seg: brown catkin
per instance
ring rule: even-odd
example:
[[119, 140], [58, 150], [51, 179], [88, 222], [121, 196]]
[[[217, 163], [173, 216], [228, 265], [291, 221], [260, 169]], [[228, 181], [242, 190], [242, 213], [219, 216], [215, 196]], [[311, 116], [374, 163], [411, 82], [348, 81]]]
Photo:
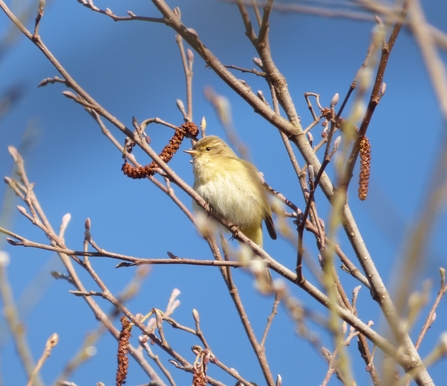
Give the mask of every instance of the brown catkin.
[[[180, 126], [180, 130], [176, 130], [173, 136], [170, 140], [168, 145], [166, 145], [162, 151], [159, 156], [164, 162], [168, 163], [172, 158], [180, 147], [186, 133], [191, 136], [196, 137], [199, 131], [197, 125], [192, 122], [186, 122]], [[133, 179], [141, 179], [155, 174], [156, 170], [159, 166], [153, 161], [149, 165], [136, 167], [128, 163], [126, 158], [123, 164], [121, 169], [126, 176]]]
[[193, 375], [193, 380], [192, 385], [195, 386], [206, 386], [207, 384], [207, 380], [208, 380], [205, 374], [201, 372], [196, 370]]
[[359, 183], [358, 196], [360, 200], [366, 200], [368, 192], [370, 174], [371, 158], [371, 146], [369, 141], [367, 137], [362, 137], [359, 145], [360, 147], [359, 154], [360, 152], [360, 168]]
[[127, 355], [129, 351], [129, 339], [131, 336], [131, 324], [127, 318], [124, 316], [120, 319], [122, 326], [122, 328], [119, 336], [118, 345], [117, 361], [118, 365], [116, 375], [116, 386], [120, 386], [125, 384], [128, 371], [128, 359]]

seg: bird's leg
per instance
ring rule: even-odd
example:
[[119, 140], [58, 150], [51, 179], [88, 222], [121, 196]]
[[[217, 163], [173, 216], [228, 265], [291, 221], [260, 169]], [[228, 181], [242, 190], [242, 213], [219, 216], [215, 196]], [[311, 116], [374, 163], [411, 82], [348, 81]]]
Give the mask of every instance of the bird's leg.
[[240, 231], [240, 226], [233, 224], [230, 227], [230, 231], [232, 232], [232, 236], [231, 234], [230, 240], [234, 240], [235, 239], [235, 235]]
[[208, 216], [211, 214], [212, 209], [211, 205], [207, 202], [205, 202], [204, 209], [207, 212]]

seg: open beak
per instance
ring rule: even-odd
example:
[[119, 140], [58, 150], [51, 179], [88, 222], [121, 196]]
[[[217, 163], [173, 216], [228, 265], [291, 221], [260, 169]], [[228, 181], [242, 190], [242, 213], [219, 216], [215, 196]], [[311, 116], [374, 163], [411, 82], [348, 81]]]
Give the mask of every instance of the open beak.
[[187, 149], [189, 150], [184, 150], [184, 152], [191, 155], [192, 159], [191, 158], [190, 163], [194, 164], [193, 163], [195, 156], [196, 158], [197, 152], [198, 151], [191, 149]]

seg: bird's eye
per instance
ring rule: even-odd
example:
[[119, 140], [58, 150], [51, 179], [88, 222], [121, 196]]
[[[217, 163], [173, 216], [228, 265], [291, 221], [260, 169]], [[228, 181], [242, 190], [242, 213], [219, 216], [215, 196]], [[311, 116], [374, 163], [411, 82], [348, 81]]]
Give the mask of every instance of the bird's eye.
[[210, 151], [211, 149], [211, 147], [206, 147], [206, 151]]

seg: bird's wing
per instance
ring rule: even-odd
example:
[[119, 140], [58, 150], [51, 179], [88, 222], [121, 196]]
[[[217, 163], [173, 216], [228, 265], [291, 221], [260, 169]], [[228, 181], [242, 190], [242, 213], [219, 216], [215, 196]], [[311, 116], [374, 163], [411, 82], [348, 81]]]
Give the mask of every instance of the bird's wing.
[[277, 235], [274, 224], [272, 218], [270, 206], [267, 197], [268, 190], [262, 185], [261, 178], [258, 171], [254, 165], [249, 162], [244, 160], [239, 160], [244, 163], [248, 172], [253, 179], [255, 184], [257, 184], [263, 197], [263, 207], [265, 215], [264, 220], [269, 234], [272, 239], [275, 240], [277, 239]]

